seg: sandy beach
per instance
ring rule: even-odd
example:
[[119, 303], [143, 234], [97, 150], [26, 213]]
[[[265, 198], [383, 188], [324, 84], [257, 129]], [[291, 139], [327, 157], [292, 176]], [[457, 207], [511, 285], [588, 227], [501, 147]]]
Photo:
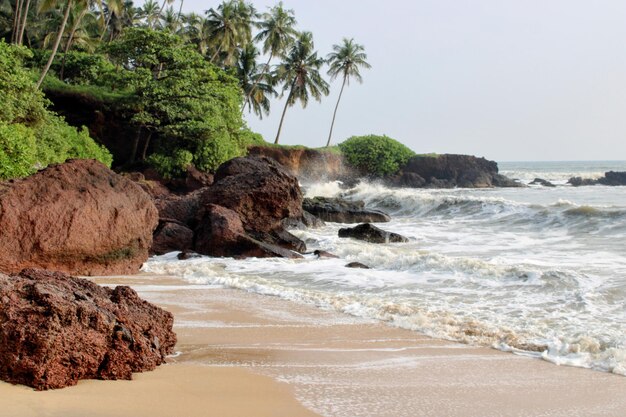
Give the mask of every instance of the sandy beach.
[[111, 285], [124, 284], [133, 286], [145, 298], [173, 312], [179, 341], [176, 355], [156, 371], [136, 375], [133, 381], [82, 381], [77, 386], [55, 391], [36, 392], [24, 387], [0, 383], [0, 416], [243, 416], [419, 416], [439, 417], [471, 416], [585, 416], [621, 417], [626, 415], [626, 378], [612, 374], [551, 364], [543, 361], [485, 348], [432, 339], [415, 332], [389, 327], [384, 324], [271, 297], [209, 286], [193, 285], [173, 277], [138, 276], [95, 278], [96, 283]]

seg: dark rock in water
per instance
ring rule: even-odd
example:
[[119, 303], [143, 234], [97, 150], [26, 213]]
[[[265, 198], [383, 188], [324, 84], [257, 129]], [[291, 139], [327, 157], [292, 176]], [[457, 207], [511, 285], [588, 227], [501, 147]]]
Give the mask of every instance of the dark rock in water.
[[211, 204], [206, 207], [205, 216], [196, 230], [195, 250], [199, 253], [212, 256], [245, 258], [246, 257], [271, 257], [302, 258], [299, 254], [276, 245], [259, 241], [247, 235], [244, 229], [243, 224], [238, 214], [234, 211], [221, 206]]
[[194, 259], [203, 257], [202, 256], [202, 255], [197, 253], [193, 251], [189, 251], [185, 250], [186, 251], [183, 251], [177, 255], [177, 259], [182, 260]]
[[38, 390], [54, 389], [74, 385], [81, 379], [131, 379], [132, 373], [150, 370], [165, 362], [166, 355], [172, 353], [177, 337], [172, 330], [173, 315], [139, 298], [135, 291], [128, 287], [119, 286], [114, 289], [99, 286], [87, 280], [73, 277], [57, 272], [28, 269], [11, 276], [0, 274], [0, 379], [7, 382], [27, 385]]
[[339, 258], [339, 257], [329, 252], [321, 250], [315, 250], [314, 253], [318, 258]]
[[160, 219], [159, 225], [154, 233], [153, 242], [151, 253], [159, 255], [175, 251], [184, 251], [193, 248], [194, 232], [186, 226], [176, 221], [171, 221]]
[[297, 218], [302, 216], [302, 195], [297, 179], [286, 171], [282, 166], [272, 159], [263, 157], [234, 158], [221, 165], [215, 175], [215, 183], [204, 191], [202, 198], [202, 205], [215, 204], [234, 210], [240, 217], [245, 231], [268, 232], [280, 227], [281, 220], [288, 218]]
[[555, 187], [555, 185], [549, 181], [540, 178], [536, 178], [529, 184], [536, 185], [540, 185], [546, 187]]
[[150, 196], [131, 180], [115, 173], [99, 162], [92, 160], [69, 160], [65, 163], [51, 166], [29, 177], [0, 184], [0, 272], [13, 273], [29, 267], [46, 268], [84, 275], [126, 274], [136, 273], [147, 258], [152, 242], [152, 234], [158, 223], [158, 213]]
[[606, 172], [604, 177], [599, 179], [598, 182], [603, 185], [614, 186], [622, 186], [626, 185], [626, 172], [608, 171], [610, 172]]
[[294, 229], [303, 230], [309, 228], [318, 228], [324, 226], [325, 222], [321, 219], [304, 210], [302, 216], [298, 218], [286, 218], [281, 221], [281, 225], [286, 229]]
[[409, 239], [396, 233], [388, 232], [381, 229], [368, 223], [360, 224], [352, 228], [345, 228], [339, 229], [338, 236], [344, 238], [353, 238], [366, 241], [372, 243], [408, 242]]
[[341, 223], [384, 222], [390, 221], [390, 217], [386, 214], [377, 210], [369, 210], [364, 208], [364, 202], [360, 201], [350, 201], [339, 198], [313, 197], [315, 198], [305, 198], [303, 202], [303, 209], [325, 221]]
[[402, 169], [400, 173], [389, 181], [391, 185], [419, 188], [423, 187], [436, 188], [451, 188], [456, 187], [471, 188], [508, 187], [519, 187], [523, 185], [507, 178], [498, 173], [498, 168], [496, 162], [468, 155], [442, 154], [444, 155], [419, 155], [412, 157]]
[[345, 267], [350, 268], [371, 269], [370, 267], [366, 265], [359, 262], [351, 262], [347, 264], [346, 263]]
[[282, 228], [278, 228], [270, 232], [248, 232], [249, 236], [257, 240], [301, 253], [306, 252], [306, 244], [294, 235]]
[[579, 177], [572, 177], [568, 180], [568, 184], [569, 184], [576, 187], [579, 186], [586, 186], [595, 185], [599, 182], [598, 181], [594, 179], [583, 178]]

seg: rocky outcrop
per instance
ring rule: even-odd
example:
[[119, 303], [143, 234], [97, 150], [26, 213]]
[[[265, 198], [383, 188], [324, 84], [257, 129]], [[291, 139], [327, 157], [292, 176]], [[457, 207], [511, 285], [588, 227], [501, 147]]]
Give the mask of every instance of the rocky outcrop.
[[352, 228], [340, 228], [337, 235], [342, 238], [352, 238], [365, 241], [372, 243], [394, 243], [401, 242], [399, 243], [409, 242], [408, 238], [395, 233], [385, 231], [368, 223], [361, 224]]
[[603, 177], [596, 179], [583, 178], [579, 177], [573, 177], [568, 180], [568, 183], [573, 186], [584, 186], [595, 185], [618, 186], [622, 186], [626, 185], [626, 171], [622, 172], [616, 171], [609, 171], [605, 173]]
[[131, 379], [132, 373], [150, 370], [165, 362], [166, 355], [172, 353], [177, 337], [172, 331], [173, 315], [139, 298], [135, 291], [128, 287], [119, 286], [114, 289], [99, 286], [87, 280], [73, 277], [61, 273], [29, 269], [12, 276], [0, 274], [0, 379], [7, 382], [27, 385], [38, 390], [54, 389], [74, 385], [81, 379]]
[[132, 181], [113, 172], [97, 161], [91, 160], [70, 160], [63, 164], [53, 165], [29, 177], [0, 184], [0, 271], [11, 274], [32, 267], [63, 271], [83, 275], [127, 274], [136, 272], [147, 258], [152, 241], [152, 233], [157, 225], [158, 214], [150, 196]]
[[303, 182], [310, 182], [331, 181], [343, 179], [352, 175], [351, 171], [347, 166], [342, 155], [325, 150], [308, 149], [303, 147], [290, 147], [253, 146], [248, 149], [249, 155], [255, 156], [268, 157], [273, 159], [282, 165], [288, 172], [297, 177]]
[[315, 198], [304, 198], [302, 205], [304, 210], [325, 221], [341, 223], [384, 222], [390, 221], [390, 217], [386, 213], [376, 210], [364, 209], [364, 201], [350, 201], [340, 198], [313, 197]]
[[348, 268], [363, 269], [370, 269], [370, 267], [366, 265], [359, 262], [351, 262], [349, 263], [344, 266]]
[[252, 257], [300, 257], [296, 252], [305, 252], [306, 244], [284, 229], [283, 223], [287, 218], [300, 219], [304, 217], [302, 209], [302, 194], [296, 178], [287, 172], [276, 162], [267, 158], [249, 157], [234, 159], [223, 164], [216, 172], [213, 185], [183, 196], [172, 195], [156, 202], [160, 216], [160, 225], [155, 234], [154, 253], [160, 254], [172, 251], [191, 249], [201, 254], [213, 256]]
[[388, 183], [393, 186], [420, 188], [424, 187], [437, 188], [452, 188], [456, 187], [469, 188], [512, 187], [519, 187], [523, 185], [498, 173], [498, 167], [496, 162], [468, 155], [443, 154], [441, 155], [419, 155], [412, 157], [402, 169], [399, 174], [389, 179]]
[[202, 205], [215, 204], [231, 209], [236, 212], [240, 217], [246, 231], [267, 232], [280, 228], [280, 221], [285, 218], [298, 217], [302, 215], [302, 194], [297, 179], [285, 171], [283, 167], [273, 160], [265, 157], [234, 158], [221, 165], [215, 175], [215, 183], [204, 191], [201, 200]]
[[546, 187], [555, 187], [555, 185], [549, 181], [541, 178], [536, 178], [531, 182], [528, 184], [533, 185], [540, 185]]

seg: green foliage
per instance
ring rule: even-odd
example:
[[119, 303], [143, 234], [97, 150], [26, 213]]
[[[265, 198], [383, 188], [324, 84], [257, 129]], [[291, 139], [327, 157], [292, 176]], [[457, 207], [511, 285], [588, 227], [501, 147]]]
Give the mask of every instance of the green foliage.
[[339, 147], [345, 156], [350, 165], [367, 173], [377, 176], [393, 175], [415, 154], [412, 150], [399, 142], [386, 136], [368, 135], [366, 136], [354, 136], [339, 144]]
[[148, 162], [153, 165], [160, 175], [167, 179], [183, 175], [186, 169], [192, 164], [193, 156], [189, 151], [182, 149], [175, 149], [171, 156], [157, 153], [153, 154], [148, 158]]
[[148, 160], [165, 176], [178, 176], [184, 168], [176, 155], [181, 149], [193, 154], [193, 162], [199, 170], [211, 171], [227, 160], [245, 153], [247, 142], [254, 139], [245, 129], [240, 110], [242, 96], [238, 80], [208, 62], [201, 55], [175, 35], [163, 32], [135, 28], [126, 31], [122, 37], [109, 45], [108, 50], [112, 60], [126, 69], [126, 85], [134, 90], [131, 106], [137, 111], [132, 121], [142, 128], [157, 133], [156, 155]]
[[25, 176], [31, 173], [36, 160], [35, 154], [36, 150], [35, 139], [32, 130], [25, 126], [20, 124], [7, 124], [0, 121], [0, 180]]
[[108, 151], [94, 142], [85, 128], [79, 131], [69, 125], [61, 118], [46, 109], [48, 103], [41, 92], [36, 89], [32, 78], [22, 65], [23, 59], [30, 57], [28, 51], [21, 47], [9, 46], [0, 40], [0, 114], [0, 179], [4, 179], [25, 176], [52, 163], [64, 162], [68, 158], [96, 158], [110, 167], [112, 158]]
[[[71, 51], [65, 54], [61, 53], [56, 54], [51, 67], [51, 72], [59, 76], [64, 59], [65, 59], [63, 75], [63, 81], [68, 84], [93, 85], [105, 86], [109, 87], [117, 81], [117, 73], [114, 65], [109, 61], [105, 55], [88, 53], [76, 51]], [[39, 68], [43, 67], [49, 58], [51, 52], [47, 50], [36, 50], [29, 64]]]
[[246, 147], [249, 146], [260, 145], [264, 146], [268, 144], [260, 133], [254, 132], [246, 127], [241, 130], [239, 134], [239, 139], [242, 145]]

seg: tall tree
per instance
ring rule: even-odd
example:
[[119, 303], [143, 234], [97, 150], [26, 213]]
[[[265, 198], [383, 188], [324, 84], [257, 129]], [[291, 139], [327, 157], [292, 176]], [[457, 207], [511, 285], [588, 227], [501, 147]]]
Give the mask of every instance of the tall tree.
[[342, 76], [342, 85], [336, 105], [334, 110], [328, 139], [326, 147], [330, 146], [331, 138], [338, 107], [345, 86], [349, 84], [351, 77], [362, 83], [362, 78], [360, 74], [360, 68], [364, 68], [368, 69], [372, 66], [366, 61], [367, 56], [362, 45], [354, 43], [354, 39], [350, 39], [344, 38], [341, 45], [333, 44], [333, 51], [326, 57], [330, 67], [328, 71], [331, 81], [335, 79], [339, 76]]
[[[74, 5], [73, 0], [67, 0], [64, 12], [63, 19], [59, 29], [49, 58], [35, 87], [40, 88], [41, 85], [53, 62], [62, 38], [71, 11]], [[60, 0], [44, 0], [40, 5], [40, 11], [49, 10], [59, 6], [61, 2], [57, 2]]]
[[310, 95], [320, 102], [322, 97], [329, 94], [329, 85], [323, 78], [320, 73], [321, 68], [325, 62], [324, 58], [319, 58], [314, 50], [314, 46], [311, 32], [303, 32], [298, 37], [288, 54], [284, 57], [284, 61], [280, 64], [276, 70], [276, 78], [283, 83], [283, 94], [288, 91], [288, 95], [281, 118], [276, 138], [274, 143], [278, 144], [287, 108], [299, 100], [304, 109], [308, 103]]
[[141, 10], [147, 26], [149, 28], [153, 28], [160, 18], [160, 8], [158, 3], [154, 0], [146, 0]]
[[237, 59], [237, 50], [252, 41], [252, 28], [256, 23], [257, 13], [252, 4], [247, 3], [243, 0], [228, 0], [223, 2], [215, 9], [211, 8], [205, 12], [207, 15], [206, 24], [208, 28], [208, 32], [211, 38], [214, 50], [213, 54], [210, 59], [212, 63], [216, 63], [216, 59], [220, 57], [224, 66], [233, 66]]
[[269, 96], [277, 95], [273, 87], [271, 77], [265, 70], [259, 71], [259, 67], [256, 62], [259, 52], [252, 43], [245, 46], [239, 53], [239, 58], [236, 65], [236, 75], [240, 82], [241, 87], [245, 96], [242, 111], [247, 107], [261, 118], [265, 114], [269, 114], [270, 104]]
[[[270, 68], [270, 62], [274, 56], [284, 54], [293, 43], [297, 34], [295, 29], [296, 21], [293, 10], [289, 9], [285, 10], [281, 1], [279, 4], [271, 8], [269, 12], [262, 15], [262, 19], [258, 24], [260, 29], [259, 33], [255, 36], [254, 40], [263, 43], [263, 53], [269, 54], [267, 62], [263, 68], [261, 76], [257, 77], [257, 82], [261, 81]], [[256, 85], [253, 85], [246, 97], [246, 102], [255, 90]], [[245, 110], [243, 106], [242, 112]]]

